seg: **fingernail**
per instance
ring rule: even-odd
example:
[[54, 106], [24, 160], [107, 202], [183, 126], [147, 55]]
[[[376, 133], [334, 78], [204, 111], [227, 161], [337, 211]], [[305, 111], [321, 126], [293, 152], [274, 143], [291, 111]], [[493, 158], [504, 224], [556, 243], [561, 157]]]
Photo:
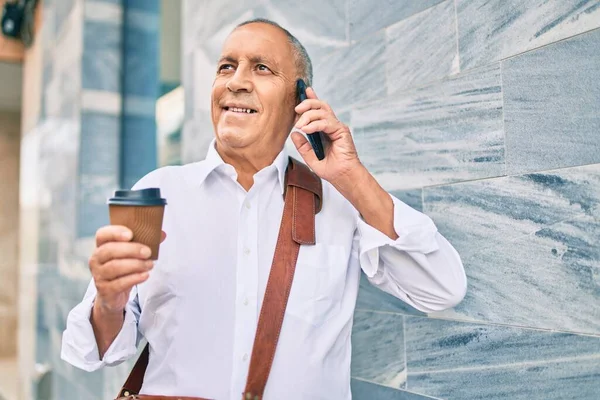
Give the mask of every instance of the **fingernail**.
[[153, 268], [154, 264], [154, 261], [149, 260], [148, 262], [147, 260], [145, 264], [148, 269]]
[[129, 231], [124, 231], [121, 233], [121, 237], [124, 239], [131, 239], [131, 232]]
[[146, 258], [150, 256], [151, 254], [151, 250], [147, 247], [143, 247], [140, 252], [141, 255]]

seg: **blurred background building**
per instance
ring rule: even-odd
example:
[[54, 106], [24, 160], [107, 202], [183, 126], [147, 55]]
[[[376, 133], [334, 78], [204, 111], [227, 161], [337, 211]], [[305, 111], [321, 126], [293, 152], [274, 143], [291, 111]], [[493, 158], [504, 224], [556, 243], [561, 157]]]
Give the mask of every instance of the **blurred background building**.
[[320, 0], [43, 0], [38, 4], [35, 41], [28, 49], [8, 37], [0, 40], [0, 400], [103, 400], [113, 398], [132, 364], [85, 374], [60, 360], [60, 343], [67, 313], [81, 299], [90, 278], [87, 263], [96, 229], [108, 222], [106, 199], [117, 187], [127, 187], [158, 166], [192, 162], [203, 158], [212, 135], [208, 99], [220, 46], [234, 25], [252, 17], [267, 17], [284, 25], [306, 45], [315, 67], [315, 90], [352, 129], [362, 160], [388, 190], [430, 216], [462, 255], [470, 284], [466, 299], [452, 311], [425, 315], [362, 282], [353, 329], [352, 386], [355, 400], [442, 399], [600, 399], [600, 78], [600, 0], [424, 0], [420, 1]]

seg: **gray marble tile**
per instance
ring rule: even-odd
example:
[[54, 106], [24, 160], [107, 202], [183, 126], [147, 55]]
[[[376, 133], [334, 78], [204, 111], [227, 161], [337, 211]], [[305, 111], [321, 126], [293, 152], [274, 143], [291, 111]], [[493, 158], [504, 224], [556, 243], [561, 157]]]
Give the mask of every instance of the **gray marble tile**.
[[160, 13], [161, 1], [159, 0], [127, 0], [127, 7], [131, 9], [144, 11], [145, 12], [156, 14]]
[[468, 289], [465, 299], [455, 309], [438, 314], [462, 319], [487, 321], [504, 324], [597, 334], [600, 333], [600, 288], [600, 250], [597, 245], [597, 239], [600, 235], [600, 164], [535, 174], [425, 189], [425, 212], [433, 218], [441, 233], [445, 235], [461, 255], [468, 277]]
[[363, 311], [357, 311], [354, 316], [352, 339], [352, 358], [351, 373], [352, 377], [395, 388], [404, 388], [406, 381], [403, 316], [389, 313], [379, 313]]
[[120, 122], [118, 116], [88, 112], [83, 112], [81, 116], [82, 120], [81, 125], [80, 160], [80, 174], [86, 174], [117, 175], [119, 171], [120, 165], [119, 155], [120, 151]]
[[57, 1], [52, 4], [54, 10], [56, 33], [60, 32], [61, 27], [64, 25], [70, 14], [73, 10], [76, 2], [76, 0], [60, 0], [62, 1]]
[[329, 103], [334, 110], [347, 110], [353, 105], [379, 99], [386, 95], [385, 64], [384, 60], [385, 50], [385, 36], [383, 30], [344, 49], [339, 50], [328, 55], [315, 64], [314, 79], [314, 87], [318, 96]]
[[185, 121], [183, 126], [181, 147], [182, 149], [182, 164], [203, 160], [205, 157], [210, 143], [214, 137], [214, 132], [209, 112], [201, 112], [192, 120]]
[[322, 2], [318, 0], [308, 0], [299, 4], [290, 0], [280, 1], [262, 5], [260, 1], [255, 0], [206, 2], [184, 2], [184, 29], [190, 37], [184, 40], [184, 50], [186, 54], [198, 48], [206, 52], [209, 60], [216, 62], [223, 43], [230, 32], [238, 23], [255, 18], [268, 18], [278, 23], [297, 37], [303, 43], [311, 57], [316, 59], [325, 54], [338, 48], [346, 47], [348, 43], [346, 33], [345, 0], [338, 0], [327, 2]]
[[417, 310], [403, 301], [385, 292], [370, 284], [365, 274], [361, 272], [360, 284], [356, 308], [358, 310], [365, 311], [369, 310], [374, 311], [393, 312], [391, 313], [410, 315], [419, 315], [424, 316], [427, 315]]
[[457, 6], [460, 60], [461, 70], [472, 68], [502, 59], [600, 27], [600, 0], [531, 0], [526, 2], [518, 0], [456, 0]]
[[190, 80], [192, 83], [188, 90], [192, 92], [186, 97], [191, 98], [190, 111], [193, 117], [200, 116], [210, 112], [211, 106], [211, 100], [212, 86], [217, 66], [215, 61], [210, 60], [205, 51], [197, 49], [192, 52], [189, 60], [191, 64]]
[[388, 93], [395, 93], [401, 90], [422, 85], [459, 72], [458, 52], [456, 38], [456, 22], [454, 4], [453, 0], [448, 0], [387, 28], [386, 29], [387, 45], [385, 55]]
[[423, 208], [422, 189], [417, 189], [415, 190], [395, 191], [391, 192], [391, 194], [411, 207], [417, 210], [422, 212]]
[[353, 400], [421, 400], [434, 399], [431, 397], [425, 396], [403, 390], [399, 390], [376, 384], [363, 381], [356, 379], [352, 379], [351, 384], [352, 396]]
[[352, 132], [351, 121], [351, 113], [350, 111], [346, 111], [338, 112], [334, 110], [335, 113], [339, 121], [345, 124], [349, 127], [351, 132]]
[[585, 359], [592, 357], [600, 358], [600, 337], [546, 331], [503, 326], [477, 324], [458, 321], [450, 321], [427, 318], [406, 316], [405, 322], [406, 356], [410, 375], [438, 371], [448, 371], [465, 367], [476, 369], [489, 367], [508, 366], [515, 364], [539, 364], [560, 360], [569, 360], [576, 361], [580, 358]]
[[119, 185], [120, 163], [120, 139], [121, 123], [118, 116], [87, 112], [82, 113], [79, 171], [79, 192], [78, 233], [79, 237], [93, 236], [95, 232], [99, 227], [108, 223], [108, 215], [106, 200]]
[[124, 188], [130, 188], [140, 179], [148, 173], [157, 168], [157, 149], [156, 122], [155, 118], [142, 116], [134, 116], [124, 115], [122, 128], [125, 133], [121, 140], [123, 156], [121, 162], [121, 179], [120, 186]]
[[[219, 39], [219, 50], [222, 42], [236, 24], [254, 17], [253, 8], [259, 4], [259, 0], [227, 0], [218, 2], [207, 0], [182, 0], [182, 22], [183, 26], [182, 33], [183, 47], [182, 49], [185, 55], [197, 48], [200, 48], [206, 45], [207, 40], [216, 35]], [[210, 47], [214, 47], [211, 43]]]
[[82, 88], [115, 92], [119, 92], [121, 88], [121, 82], [122, 40], [121, 30], [113, 24], [90, 21], [85, 21], [84, 28], [84, 48], [82, 64]]
[[428, 86], [397, 95], [389, 96], [379, 101], [359, 107], [352, 112], [352, 126], [355, 140], [361, 159], [387, 190], [401, 190], [460, 181], [504, 175], [504, 137], [503, 133], [501, 79], [499, 65], [493, 65]]
[[336, 51], [316, 61], [314, 65], [313, 80], [313, 87], [318, 97], [329, 104], [336, 113], [343, 112], [347, 112], [350, 108], [354, 100], [353, 91], [353, 87], [350, 85], [351, 77], [347, 72], [347, 65], [346, 61], [349, 53], [349, 48]]
[[125, 77], [123, 81], [123, 93], [126, 95], [133, 95], [157, 99], [159, 95], [159, 66], [160, 56], [159, 47], [160, 37], [158, 29], [158, 18], [153, 28], [146, 26], [142, 28], [128, 25], [124, 31], [124, 51], [123, 55], [124, 63], [124, 71]]
[[399, 21], [411, 16], [439, 3], [444, 0], [423, 0], [419, 1], [401, 0], [384, 0], [374, 5], [372, 1], [368, 0], [348, 0], [349, 35], [351, 40], [358, 40], [370, 34], [380, 30]]
[[188, 54], [182, 55], [182, 80], [181, 84], [184, 89], [184, 119], [192, 119], [194, 112], [194, 97], [195, 99], [194, 90], [195, 88], [193, 79], [194, 75], [193, 64], [194, 54], [193, 52]]
[[598, 75], [600, 60], [600, 30], [596, 30], [513, 58], [502, 63], [502, 73], [504, 97], [504, 108], [507, 154], [507, 171], [511, 174], [573, 166], [600, 162], [600, 82]]
[[487, 370], [460, 370], [429, 374], [417, 374], [409, 377], [409, 386], [412, 390], [449, 400], [476, 400], [483, 399], [498, 400], [502, 399], [521, 400], [541, 399], [548, 400], [597, 400], [600, 392], [600, 363], [598, 358], [575, 361], [559, 362], [551, 362], [541, 365], [516, 365], [512, 367], [495, 368]]
[[348, 43], [346, 28], [346, 0], [336, 0], [324, 2], [320, 0], [305, 0], [300, 3], [294, 0], [279, 0], [275, 2], [267, 3], [254, 9], [254, 17], [267, 18], [276, 22], [289, 31], [305, 46], [309, 55], [313, 61], [318, 60], [324, 55], [337, 49], [346, 47]]

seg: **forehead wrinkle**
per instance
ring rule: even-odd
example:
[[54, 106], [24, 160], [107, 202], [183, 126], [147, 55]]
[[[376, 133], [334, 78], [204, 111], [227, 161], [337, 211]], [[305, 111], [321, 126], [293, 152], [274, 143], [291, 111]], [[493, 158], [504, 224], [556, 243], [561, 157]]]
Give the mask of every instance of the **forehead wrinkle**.
[[233, 63], [238, 61], [234, 58], [234, 57], [230, 55], [225, 55], [227, 56], [222, 56], [218, 61], [218, 63], [220, 63], [224, 61], [231, 62]]

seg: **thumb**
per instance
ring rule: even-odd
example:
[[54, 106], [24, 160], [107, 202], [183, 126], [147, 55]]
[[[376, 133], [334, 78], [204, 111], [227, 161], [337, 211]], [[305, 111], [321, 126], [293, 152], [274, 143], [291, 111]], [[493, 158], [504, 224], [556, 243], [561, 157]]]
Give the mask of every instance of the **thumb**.
[[162, 231], [161, 232], [161, 243], [165, 240], [167, 236], [166, 232]]
[[316, 162], [318, 161], [313, 149], [309, 141], [303, 134], [298, 131], [294, 131], [291, 135], [291, 139], [299, 153], [302, 157], [308, 166], [312, 166]]

